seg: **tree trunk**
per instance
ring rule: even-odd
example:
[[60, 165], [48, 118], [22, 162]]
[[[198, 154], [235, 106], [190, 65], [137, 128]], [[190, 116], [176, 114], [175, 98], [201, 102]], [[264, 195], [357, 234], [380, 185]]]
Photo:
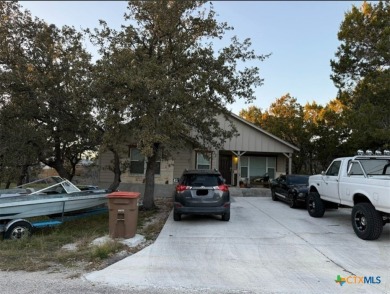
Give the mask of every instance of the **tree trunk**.
[[26, 165], [23, 165], [21, 169], [21, 173], [18, 179], [17, 187], [18, 186], [19, 186], [23, 184], [23, 180], [26, 180], [27, 183], [28, 167], [30, 166]]
[[154, 197], [155, 175], [155, 171], [157, 159], [159, 144], [160, 143], [155, 143], [153, 147], [153, 155], [147, 158], [147, 164], [145, 178], [145, 188], [143, 200], [143, 208], [147, 210], [150, 210], [155, 208]]
[[61, 177], [66, 179], [71, 180], [72, 176], [65, 168], [62, 162], [58, 160], [55, 161], [50, 163], [47, 165], [55, 169], [59, 175]]
[[70, 163], [71, 165], [71, 170], [69, 174], [69, 181], [73, 181], [72, 180], [76, 173], [76, 165], [78, 164], [71, 161]]
[[113, 168], [114, 175], [114, 179], [112, 183], [108, 189], [110, 191], [115, 191], [119, 186], [121, 182], [121, 177], [120, 162], [120, 158], [118, 152], [112, 148], [110, 148], [110, 151], [113, 153], [114, 157], [114, 170]]

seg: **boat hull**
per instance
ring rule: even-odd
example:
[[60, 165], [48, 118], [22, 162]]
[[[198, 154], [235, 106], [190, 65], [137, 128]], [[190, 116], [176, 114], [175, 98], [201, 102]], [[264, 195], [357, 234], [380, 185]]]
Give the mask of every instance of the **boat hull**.
[[107, 204], [107, 192], [91, 192], [89, 191], [84, 193], [83, 192], [77, 193], [74, 195], [70, 194], [60, 195], [34, 195], [28, 196], [28, 195], [5, 198], [0, 198], [0, 220], [10, 220], [15, 219], [66, 213], [84, 210]]

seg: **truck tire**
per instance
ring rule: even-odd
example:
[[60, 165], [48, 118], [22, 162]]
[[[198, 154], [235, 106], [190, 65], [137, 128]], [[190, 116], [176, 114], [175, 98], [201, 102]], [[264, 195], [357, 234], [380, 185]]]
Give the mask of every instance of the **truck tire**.
[[352, 224], [354, 230], [356, 235], [360, 238], [364, 240], [375, 240], [379, 238], [382, 232], [383, 228], [383, 220], [381, 215], [374, 207], [371, 203], [358, 203], [353, 207], [351, 216]]
[[323, 216], [325, 212], [325, 207], [324, 203], [317, 192], [311, 192], [308, 194], [307, 201], [307, 209], [310, 216], [318, 218]]

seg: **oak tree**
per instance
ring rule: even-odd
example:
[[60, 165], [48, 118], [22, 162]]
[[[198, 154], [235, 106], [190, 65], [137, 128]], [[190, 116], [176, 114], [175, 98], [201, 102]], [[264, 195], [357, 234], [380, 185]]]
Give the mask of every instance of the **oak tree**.
[[233, 128], [227, 131], [223, 130], [218, 123], [217, 115], [228, 115], [227, 106], [238, 99], [254, 100], [254, 86], [260, 86], [262, 81], [258, 75], [258, 67], [243, 67], [243, 61], [263, 61], [267, 56], [258, 55], [250, 49], [251, 43], [249, 39], [240, 42], [237, 37], [233, 37], [227, 46], [218, 51], [214, 49], [213, 40], [222, 39], [226, 31], [232, 29], [225, 23], [218, 23], [215, 18], [215, 12], [211, 3], [206, 7], [206, 1], [178, 1], [161, 0], [157, 1], [129, 1], [125, 18], [128, 22], [119, 32], [111, 29], [102, 21], [103, 28], [94, 30], [93, 38], [96, 43], [101, 45], [102, 61], [119, 70], [109, 77], [109, 83], [116, 88], [112, 98], [119, 96], [121, 107], [121, 117], [125, 118], [123, 122], [131, 126], [131, 136], [146, 159], [145, 190], [143, 204], [146, 209], [154, 207], [154, 175], [157, 159], [163, 147], [165, 156], [169, 155], [171, 149], [183, 146], [184, 142], [192, 142], [202, 150], [218, 148], [227, 137], [231, 136], [236, 132]]
[[[83, 34], [72, 27], [65, 26], [60, 29], [37, 18], [33, 18], [29, 11], [25, 10], [16, 2], [2, 2], [0, 4], [0, 100], [3, 106], [17, 106], [12, 108], [8, 107], [7, 111], [13, 109], [12, 116], [20, 122], [12, 129], [16, 133], [23, 133], [23, 126], [29, 126], [33, 134], [27, 142], [22, 141], [19, 143], [36, 152], [38, 159], [47, 165], [56, 169], [60, 176], [71, 179], [75, 171], [75, 166], [80, 159], [82, 152], [95, 148], [94, 124], [92, 116], [89, 90], [91, 66], [90, 62], [91, 56], [82, 46]], [[3, 107], [1, 111], [7, 108]]]
[[337, 50], [335, 60], [330, 60], [333, 72], [332, 79], [339, 90], [338, 98], [347, 106], [345, 114], [351, 130], [350, 144], [355, 148], [386, 148], [390, 147], [390, 71], [390, 1], [380, 1], [376, 3], [364, 2], [360, 9], [354, 6], [346, 15], [341, 25], [338, 37], [341, 43]]

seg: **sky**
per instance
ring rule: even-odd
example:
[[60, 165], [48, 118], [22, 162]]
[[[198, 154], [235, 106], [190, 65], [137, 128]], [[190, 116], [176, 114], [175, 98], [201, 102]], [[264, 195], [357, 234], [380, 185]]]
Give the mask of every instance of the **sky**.
[[[288, 93], [298, 101], [302, 106], [308, 103], [316, 102], [324, 106], [337, 95], [337, 90], [330, 78], [331, 73], [330, 60], [334, 58], [340, 42], [336, 37], [346, 12], [350, 11], [353, 5], [359, 8], [364, 1], [212, 1], [219, 22], [225, 22], [234, 27], [233, 31], [225, 35], [226, 47], [231, 37], [235, 35], [242, 41], [249, 37], [252, 42], [252, 48], [258, 54], [272, 54], [264, 61], [247, 65], [258, 66], [260, 70], [260, 77], [264, 79], [264, 84], [255, 89], [256, 100], [249, 104], [240, 100], [227, 107], [236, 114], [252, 105], [260, 108], [264, 111], [277, 99]], [[99, 19], [105, 20], [110, 27], [119, 29], [121, 24], [125, 24], [123, 16], [126, 11], [127, 1], [20, 1], [22, 7], [29, 10], [32, 15], [58, 26], [68, 25], [73, 26], [77, 29], [94, 28], [99, 27]], [[95, 51], [90, 45], [86, 45], [89, 52]]]

